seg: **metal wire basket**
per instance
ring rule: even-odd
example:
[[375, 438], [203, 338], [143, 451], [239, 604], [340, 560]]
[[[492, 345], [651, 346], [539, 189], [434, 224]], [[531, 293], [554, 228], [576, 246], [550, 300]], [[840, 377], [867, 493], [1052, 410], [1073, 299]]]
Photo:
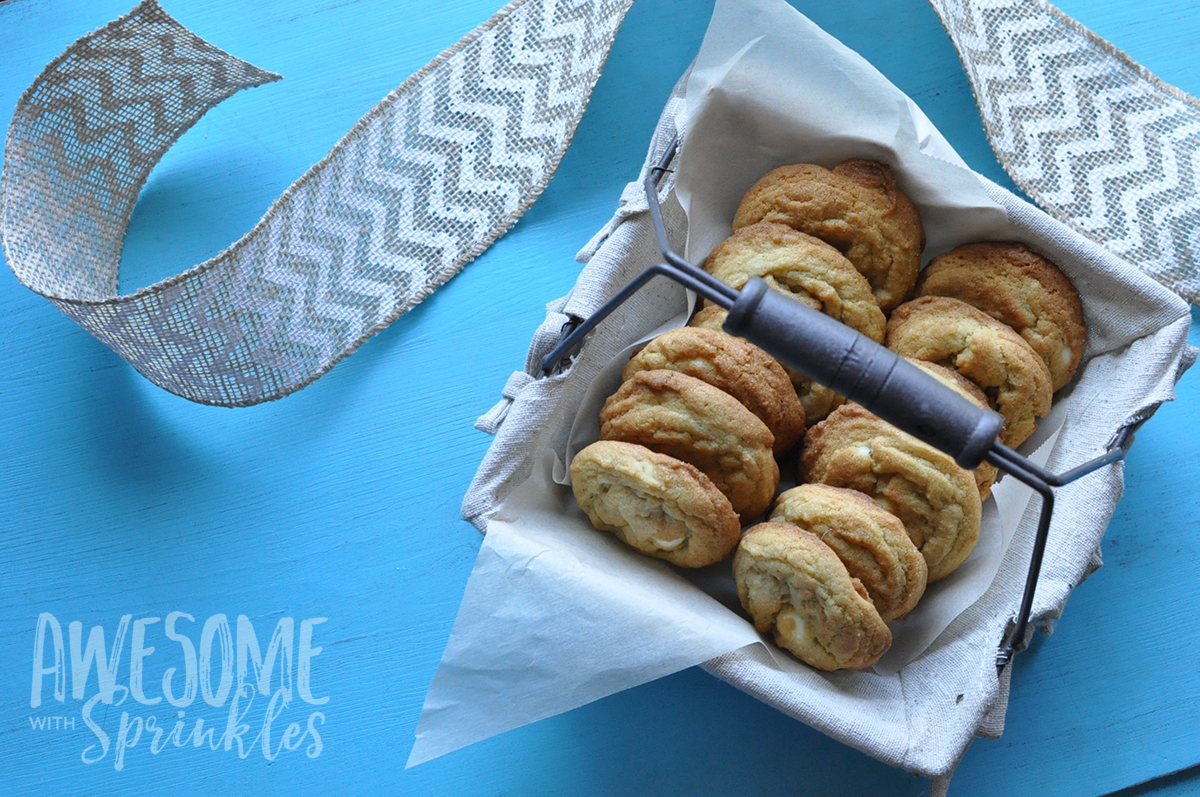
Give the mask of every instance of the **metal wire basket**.
[[993, 411], [980, 409], [885, 348], [843, 324], [768, 288], [764, 281], [753, 277], [740, 291], [716, 279], [675, 252], [669, 244], [658, 198], [658, 185], [679, 151], [679, 139], [674, 139], [643, 183], [663, 262], [652, 264], [586, 319], [573, 320], [564, 329], [559, 343], [542, 361], [543, 374], [555, 373], [578, 349], [585, 337], [608, 315], [656, 276], [669, 278], [729, 312], [723, 328], [728, 332], [751, 340], [784, 363], [858, 403], [885, 420], [953, 457], [960, 466], [972, 470], [985, 460], [1033, 489], [1041, 495], [1041, 510], [1021, 602], [999, 644], [995, 662], [999, 671], [1009, 664], [1025, 638], [1054, 510], [1056, 489], [1123, 459], [1133, 439], [1133, 432], [1153, 414], [1149, 411], [1117, 431], [1099, 456], [1061, 474], [1052, 474], [997, 440], [1003, 420]]

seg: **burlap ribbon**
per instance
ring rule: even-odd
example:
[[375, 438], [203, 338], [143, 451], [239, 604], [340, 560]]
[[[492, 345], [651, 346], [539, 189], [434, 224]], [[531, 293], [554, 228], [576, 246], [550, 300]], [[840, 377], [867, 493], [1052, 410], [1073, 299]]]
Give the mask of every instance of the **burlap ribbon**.
[[1011, 178], [1044, 210], [1139, 268], [1191, 302], [1200, 304], [1200, 270], [1196, 258], [1200, 243], [1200, 174], [1192, 161], [1200, 140], [1200, 101], [1154, 76], [1111, 44], [1042, 0], [930, 0], [956, 47], [974, 91], [990, 143]]
[[8, 135], [0, 193], [0, 229], [8, 263], [21, 282], [42, 295], [162, 388], [197, 402], [240, 407], [281, 397], [308, 385], [447, 280], [513, 225], [544, 189], [568, 146], [631, 0], [515, 0], [409, 79], [365, 115], [332, 150], [286, 191], [248, 234], [212, 259], [136, 293], [117, 295], [121, 244], [140, 189], [163, 153], [209, 109], [239, 90], [279, 79], [208, 44], [174, 21], [153, 0], [146, 0], [120, 19], [78, 41], [47, 67], [19, 101]]
[[[279, 78], [211, 46], [175, 22], [152, 0], [146, 0], [126, 16], [78, 41], [47, 67], [19, 101], [8, 135], [0, 184], [0, 230], [8, 264], [22, 283], [44, 296], [157, 385], [196, 402], [241, 407], [286, 395], [310, 383], [421, 300], [504, 233], [544, 190], [574, 132], [630, 0], [515, 0], [400, 86], [358, 122], [329, 154], [292, 185], [246, 236], [212, 259], [136, 293], [118, 295], [120, 248], [140, 188], [164, 152], [207, 110], [239, 90]], [[930, 0], [958, 49], [976, 94], [990, 142], [1013, 179], [1048, 211], [1195, 302], [1200, 300], [1200, 276], [1191, 251], [1200, 243], [1200, 197], [1190, 159], [1200, 133], [1200, 102], [1154, 77], [1095, 35], [1041, 0]]]

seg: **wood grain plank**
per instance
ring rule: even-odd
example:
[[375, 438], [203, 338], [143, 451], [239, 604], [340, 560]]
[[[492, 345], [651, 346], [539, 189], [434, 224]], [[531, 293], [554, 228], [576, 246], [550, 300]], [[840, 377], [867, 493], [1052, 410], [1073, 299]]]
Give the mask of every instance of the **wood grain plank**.
[[[194, 406], [147, 384], [122, 361], [0, 270], [0, 767], [3, 790], [208, 793], [235, 788], [264, 792], [463, 794], [918, 794], [928, 785], [838, 745], [694, 669], [405, 771], [403, 767], [427, 684], [437, 665], [478, 546], [477, 532], [457, 518], [459, 502], [490, 439], [470, 428], [523, 358], [546, 302], [568, 291], [578, 272], [573, 253], [606, 221], [624, 184], [635, 176], [663, 99], [698, 47], [712, 3], [702, 0], [641, 0], [627, 19], [579, 133], [546, 194], [508, 235], [435, 295], [317, 383], [282, 402], [236, 411]], [[1110, 563], [1074, 596], [1057, 633], [1018, 659], [1007, 737], [975, 746], [957, 775], [956, 793], [1095, 793], [1196, 762], [1194, 635], [1182, 634], [1198, 597], [1196, 475], [1198, 378], [1189, 374], [1173, 404], [1142, 431], [1128, 466], [1129, 486], [1105, 548]], [[231, 99], [189, 131], [152, 175], [134, 216], [123, 259], [123, 286], [147, 285], [216, 252], [250, 228], [270, 202], [386, 92], [493, 11], [497, 0], [448, 3], [300, 0], [284, 4], [166, 0], [167, 10], [209, 40], [287, 79]], [[320, 756], [286, 753], [268, 765], [259, 752], [132, 748], [124, 770], [80, 763], [81, 750], [95, 741], [86, 729], [35, 732], [28, 727], [31, 654], [38, 612], [114, 630], [121, 614], [162, 617], [175, 609], [197, 617], [248, 615], [262, 642], [281, 617], [329, 617], [314, 634], [324, 650], [313, 664], [313, 691], [330, 696]], [[1002, 182], [953, 49], [924, 3], [805, 2], [796, 5], [873, 62], [915, 98], [975, 168]], [[0, 8], [0, 118], [8, 119], [21, 91], [68, 42], [127, 10], [131, 0], [6, 0]], [[1185, 88], [1200, 65], [1189, 3], [1163, 1], [1150, 7], [1097, 3], [1073, 11]], [[149, 695], [179, 655], [159, 626], [146, 673]], [[199, 703], [185, 713], [224, 727], [224, 712]], [[139, 706], [130, 712], [170, 721], [174, 712]], [[105, 725], [112, 733], [123, 708], [112, 708]], [[301, 703], [284, 716], [308, 716]]]

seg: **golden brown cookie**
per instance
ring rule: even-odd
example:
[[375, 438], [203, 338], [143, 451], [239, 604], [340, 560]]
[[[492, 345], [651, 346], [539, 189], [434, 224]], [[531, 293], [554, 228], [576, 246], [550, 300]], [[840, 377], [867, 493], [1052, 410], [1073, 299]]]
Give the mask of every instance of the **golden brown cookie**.
[[877, 342], [883, 342], [886, 326], [886, 319], [873, 294], [866, 278], [836, 249], [819, 239], [782, 224], [763, 222], [740, 228], [715, 248], [704, 263], [705, 270], [727, 284], [739, 289], [753, 276], [761, 277], [775, 290], [803, 301], [807, 298], [815, 301], [817, 310], [848, 325]]
[[652, 450], [690, 463], [704, 472], [729, 499], [743, 522], [750, 522], [767, 509], [778, 485], [779, 471], [772, 452], [774, 437], [764, 423], [733, 397], [695, 377], [669, 370], [635, 372], [606, 402], [599, 416], [602, 438], [640, 444]]
[[965, 302], [1013, 328], [1039, 355], [1051, 371], [1053, 391], [1057, 391], [1070, 381], [1079, 367], [1084, 351], [1087, 333], [1080, 298], [1070, 280], [1050, 261], [1034, 253], [1021, 243], [987, 242], [962, 245], [934, 259], [923, 272], [918, 288], [919, 294], [951, 297]]
[[[805, 412], [806, 424], [814, 423], [826, 417], [831, 410], [845, 401], [844, 397], [821, 384], [810, 379], [800, 372], [786, 365], [781, 365], [791, 382]], [[688, 326], [718, 330], [722, 330], [727, 311], [716, 306], [702, 308], [691, 320]]]
[[769, 354], [748, 341], [709, 329], [684, 327], [657, 336], [631, 358], [622, 374], [625, 381], [640, 371], [667, 369], [677, 371], [700, 379], [734, 397], [766, 424], [775, 437], [774, 452], [779, 455], [791, 450], [802, 436], [805, 428], [804, 410], [785, 371]]
[[822, 670], [861, 669], [873, 666], [891, 645], [891, 633], [859, 581], [851, 576], [836, 554], [814, 534], [790, 524], [770, 522], [754, 526], [745, 532], [734, 557], [733, 571], [740, 601], [760, 632], [772, 632], [778, 646], [789, 651], [803, 662]]
[[728, 314], [727, 311], [715, 305], [709, 305], [697, 311], [689, 323], [690, 327], [710, 329], [716, 331], [724, 331], [723, 324]]
[[[764, 222], [742, 228], [715, 248], [705, 263], [705, 268], [720, 280], [740, 289], [752, 275], [761, 277], [774, 289], [848, 325], [877, 342], [883, 342], [887, 321], [878, 305], [867, 281], [837, 250], [818, 239], [784, 225]], [[798, 371], [785, 366], [803, 406], [809, 423], [820, 420], [845, 400], [839, 394], [811, 380]], [[701, 317], [713, 319], [714, 324], [724, 323], [724, 311], [705, 309], [692, 323], [699, 324]]]
[[851, 576], [862, 583], [884, 622], [904, 617], [917, 603], [925, 591], [927, 580], [927, 566], [923, 557], [906, 532], [903, 523], [868, 497], [856, 491], [819, 484], [803, 484], [781, 494], [769, 519], [773, 522], [787, 522], [814, 533], [837, 554]]
[[[948, 387], [980, 408], [990, 409], [987, 398], [980, 388], [957, 372], [935, 363], [904, 357], [906, 361], [924, 371], [942, 384]], [[997, 467], [987, 462], [983, 462], [973, 471], [980, 494], [981, 500], [986, 501], [991, 493], [991, 489], [998, 475]]]
[[846, 403], [806, 434], [798, 480], [852, 489], [867, 495], [901, 520], [909, 536], [927, 562], [929, 583], [945, 577], [966, 560], [978, 539], [981, 521], [981, 502], [973, 475], [957, 465], [951, 457], [882, 421], [857, 404]]
[[578, 452], [571, 464], [572, 488], [577, 501], [597, 529], [613, 532], [619, 539], [639, 551], [683, 567], [701, 567], [713, 564], [729, 556], [739, 540], [740, 522], [729, 501], [704, 474], [692, 465], [634, 444], [615, 441], [599, 441]]
[[779, 167], [766, 174], [744, 196], [733, 220], [734, 231], [762, 221], [782, 223], [827, 242], [842, 252], [868, 280], [880, 307], [886, 312], [903, 303], [916, 283], [925, 239], [918, 210], [897, 186], [891, 169], [884, 164], [863, 160], [849, 160], [830, 170], [809, 163]]
[[710, 305], [699, 309], [689, 322], [690, 327], [710, 329], [716, 331], [724, 331], [723, 326], [724, 321], [728, 314], [725, 310], [715, 305]]
[[1016, 447], [1034, 432], [1038, 420], [1050, 411], [1052, 392], [1050, 372], [1043, 361], [1024, 339], [1003, 323], [959, 300], [940, 296], [923, 296], [896, 309], [889, 321], [887, 346], [900, 355], [937, 363], [952, 368], [979, 386], [1006, 422], [1000, 438], [1007, 446]]

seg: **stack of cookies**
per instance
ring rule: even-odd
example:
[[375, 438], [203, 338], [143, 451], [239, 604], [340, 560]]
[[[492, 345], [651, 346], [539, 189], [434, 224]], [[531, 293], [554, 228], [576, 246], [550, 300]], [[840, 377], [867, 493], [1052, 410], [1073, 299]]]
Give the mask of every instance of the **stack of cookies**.
[[635, 354], [623, 371], [623, 385], [607, 400], [600, 414], [601, 439], [577, 454], [570, 467], [576, 498], [597, 528], [610, 531], [638, 550], [684, 567], [703, 567], [726, 559], [736, 547], [743, 524], [752, 522], [770, 508], [781, 474], [775, 456], [785, 456], [802, 440], [806, 415], [789, 378], [777, 362], [757, 346], [719, 331], [687, 327], [661, 334]]
[[[948, 456], [776, 361], [760, 348], [722, 332], [724, 310], [705, 306], [686, 327], [658, 336], [633, 356], [623, 373], [623, 384], [600, 411], [601, 440], [578, 453], [570, 467], [575, 498], [597, 528], [610, 531], [635, 549], [683, 567], [706, 567], [733, 555], [733, 573], [742, 605], [760, 631], [772, 633], [778, 645], [818, 669], [866, 668], [875, 664], [892, 643], [888, 623], [909, 614], [929, 584], [946, 577], [967, 559], [979, 538], [982, 507], [998, 474], [991, 464], [966, 472]], [[1086, 331], [1078, 294], [1058, 268], [1020, 243], [975, 243], [958, 247], [919, 270], [924, 235], [918, 211], [883, 164], [854, 159], [829, 170], [810, 164], [785, 166], [768, 173], [746, 193], [733, 220], [734, 233], [710, 254], [704, 269], [738, 289], [753, 276], [892, 349], [968, 400], [999, 412], [1005, 420], [1001, 441], [1013, 447], [1027, 439], [1050, 408], [1052, 395], [1071, 380], [1082, 360]], [[780, 461], [789, 462], [800, 443], [796, 487], [777, 496]]]

